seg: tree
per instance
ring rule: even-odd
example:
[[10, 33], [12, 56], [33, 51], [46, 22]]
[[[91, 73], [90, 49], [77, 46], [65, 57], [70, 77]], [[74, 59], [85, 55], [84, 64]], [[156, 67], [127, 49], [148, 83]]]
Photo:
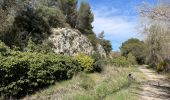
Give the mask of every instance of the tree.
[[136, 57], [136, 59], [137, 63], [142, 64], [145, 62], [145, 56], [146, 50], [146, 46], [144, 42], [139, 40], [140, 39], [132, 38], [130, 39], [126, 40], [128, 41], [123, 42], [120, 48], [122, 56], [123, 56], [127, 57], [129, 53], [130, 53]]
[[145, 35], [146, 39], [145, 39], [147, 46], [147, 61], [151, 66], [156, 68], [156, 66], [161, 65], [159, 64], [165, 61], [165, 62], [169, 62], [170, 60], [170, 40], [170, 12], [170, 5], [169, 7], [170, 2], [168, 0], [166, 3], [162, 2], [157, 3], [156, 5], [144, 4], [139, 7], [139, 12], [141, 19], [148, 19], [146, 20], [141, 20], [142, 24], [142, 29], [143, 29], [141, 33], [144, 35]]
[[50, 26], [51, 27], [56, 28], [61, 27], [65, 27], [66, 25], [66, 20], [63, 13], [62, 12], [62, 11], [56, 8], [44, 6], [42, 6], [38, 8], [37, 11], [37, 12], [40, 16], [41, 17], [47, 21], [47, 22]]
[[160, 21], [158, 22], [163, 21], [165, 23], [170, 23], [170, 12], [169, 14], [170, 10], [170, 1], [164, 2], [163, 2], [164, 0], [160, 1], [158, 1], [160, 2], [154, 5], [154, 6], [150, 4], [146, 3], [145, 3], [138, 7], [139, 8], [138, 11], [141, 17], [149, 18], [150, 22], [151, 20], [154, 21]]
[[66, 19], [66, 22], [73, 28], [77, 27], [76, 26], [77, 20], [77, 0], [58, 0], [59, 5], [61, 10], [62, 10], [64, 15], [65, 15]]
[[77, 27], [82, 33], [87, 35], [88, 34], [92, 34], [95, 33], [91, 30], [93, 29], [92, 24], [94, 17], [92, 12], [91, 11], [90, 5], [87, 3], [83, 1], [84, 2], [81, 2], [80, 8], [78, 14], [78, 22]]
[[41, 42], [51, 34], [50, 31], [50, 26], [48, 22], [48, 19], [43, 18], [43, 13], [37, 10], [32, 8], [33, 7], [29, 5], [25, 5], [25, 7], [20, 10], [17, 14], [15, 18], [15, 20], [13, 24], [13, 29], [11, 33], [15, 34], [14, 35], [14, 41], [16, 45], [22, 48], [26, 47], [27, 42], [30, 37], [31, 37], [33, 42], [37, 44], [43, 43]]

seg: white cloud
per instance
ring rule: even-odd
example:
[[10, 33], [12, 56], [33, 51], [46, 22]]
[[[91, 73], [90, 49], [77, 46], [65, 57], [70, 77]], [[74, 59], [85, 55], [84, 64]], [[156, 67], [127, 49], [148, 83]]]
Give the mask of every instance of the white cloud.
[[[124, 34], [128, 34], [130, 32], [135, 32], [135, 28], [137, 24], [136, 20], [133, 16], [129, 16], [115, 15], [116, 11], [119, 11], [117, 10], [112, 8], [111, 10], [107, 9], [108, 10], [103, 10], [103, 7], [102, 9], [94, 10], [94, 15], [95, 19], [93, 23], [94, 29], [95, 32], [98, 33], [102, 31], [103, 30], [105, 30], [106, 33], [110, 35]], [[106, 9], [105, 7], [104, 9]]]
[[[139, 37], [136, 30], [137, 22], [137, 21], [136, 17], [132, 16], [128, 15], [130, 16], [121, 15], [118, 9], [112, 8], [103, 7], [99, 9], [93, 9], [94, 17], [94, 23], [93, 21], [94, 30], [97, 34], [104, 30], [105, 31], [105, 35], [107, 39], [109, 39], [112, 43], [114, 47], [114, 45], [118, 46], [118, 42], [120, 46], [121, 44], [121, 43], [125, 41], [130, 38], [135, 37]], [[116, 51], [118, 48], [119, 47], [116, 47]]]

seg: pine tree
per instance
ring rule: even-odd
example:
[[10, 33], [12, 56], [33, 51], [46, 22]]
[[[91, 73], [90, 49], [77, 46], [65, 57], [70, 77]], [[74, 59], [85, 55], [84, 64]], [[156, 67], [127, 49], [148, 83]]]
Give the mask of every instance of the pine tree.
[[59, 8], [63, 11], [63, 15], [64, 14], [66, 18], [66, 22], [73, 28], [77, 27], [76, 26], [77, 21], [76, 23], [77, 19], [77, 0], [59, 0], [58, 2], [60, 7]]
[[92, 28], [93, 30], [92, 23], [94, 19], [93, 13], [91, 11], [90, 5], [87, 3], [83, 1], [84, 2], [81, 2], [80, 8], [78, 14], [78, 23], [77, 28], [84, 34], [92, 34], [93, 33]]

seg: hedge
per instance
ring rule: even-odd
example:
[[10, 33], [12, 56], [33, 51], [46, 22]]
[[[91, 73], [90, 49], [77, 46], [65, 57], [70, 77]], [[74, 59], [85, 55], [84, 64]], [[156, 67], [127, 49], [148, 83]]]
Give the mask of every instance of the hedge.
[[59, 55], [51, 54], [32, 53], [28, 52], [18, 52], [14, 51], [9, 54], [4, 56], [5, 55], [0, 54], [0, 93], [6, 97], [12, 96], [13, 97], [20, 97], [28, 93], [31, 93], [36, 90], [43, 87], [53, 83], [58, 80], [67, 79], [71, 78], [72, 76], [81, 70], [81, 67], [77, 61], [69, 57]]

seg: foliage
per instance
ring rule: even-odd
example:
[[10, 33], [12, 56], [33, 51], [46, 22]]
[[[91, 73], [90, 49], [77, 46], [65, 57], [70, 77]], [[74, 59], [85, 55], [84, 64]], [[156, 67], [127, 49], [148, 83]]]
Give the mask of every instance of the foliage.
[[52, 50], [53, 46], [53, 43], [52, 42], [48, 40], [44, 40], [42, 44], [38, 44], [36, 48], [36, 51], [34, 52], [39, 52], [47, 54], [48, 53], [54, 53], [53, 48]]
[[78, 22], [77, 28], [84, 34], [88, 35], [89, 34], [93, 34], [92, 28], [93, 30], [92, 23], [94, 19], [93, 13], [91, 11], [90, 5], [84, 1], [82, 3], [81, 1], [80, 8], [78, 14], [78, 20], [77, 24]]
[[[13, 19], [13, 22], [10, 20], [12, 24], [11, 27], [3, 27], [2, 31], [3, 29], [4, 31], [2, 35], [1, 33], [1, 40], [10, 46], [15, 45], [22, 48], [20, 49], [22, 49], [27, 46], [27, 43], [30, 37], [31, 37], [33, 42], [35, 42], [35, 44], [41, 44], [45, 38], [46, 39], [51, 34], [50, 29], [52, 27], [56, 27], [54, 28], [61, 27], [65, 27], [66, 24], [65, 17], [60, 10], [56, 8], [48, 7], [41, 5], [40, 7], [36, 8], [27, 3], [26, 2], [23, 6], [23, 3], [21, 8], [20, 6], [20, 10], [18, 10], [14, 13], [16, 13]], [[9, 28], [11, 29], [6, 29]]]
[[43, 6], [38, 9], [37, 10], [37, 11], [42, 18], [47, 21], [47, 22], [50, 26], [55, 28], [60, 27], [65, 27], [66, 21], [65, 17], [61, 11], [59, 9], [50, 7]]
[[170, 52], [170, 43], [169, 45], [170, 37], [170, 32], [169, 28], [170, 24], [170, 19], [169, 15], [170, 15], [168, 12], [170, 11], [169, 1], [163, 2], [165, 1], [161, 1], [154, 5], [150, 4], [141, 5], [139, 9], [139, 12], [141, 19], [147, 19], [147, 22], [146, 20], [142, 20], [142, 32], [140, 32], [146, 36], [147, 50], [147, 62], [150, 66], [151, 67], [156, 69], [159, 71], [164, 71], [168, 69], [170, 69], [170, 66], [168, 65], [165, 66], [165, 60], [169, 60]]
[[170, 67], [169, 69], [170, 64], [170, 60], [168, 59], [166, 59], [161, 61], [156, 65], [156, 69], [158, 72], [162, 72], [162, 71], [166, 72], [170, 71]]
[[16, 44], [20, 46], [21, 47], [25, 47], [27, 42], [30, 37], [32, 38], [32, 41], [36, 43], [37, 44], [38, 44], [42, 43], [43, 39], [47, 38], [50, 34], [50, 28], [49, 23], [45, 20], [44, 19], [40, 14], [41, 13], [37, 11], [39, 10], [33, 10], [35, 9], [31, 8], [27, 5], [26, 7], [19, 12], [18, 13], [16, 17], [15, 16], [15, 20], [13, 26], [14, 26], [12, 31], [17, 33], [14, 33], [15, 43]]
[[107, 96], [105, 95], [108, 95], [111, 91], [111, 87], [108, 83], [104, 82], [100, 84], [96, 89], [96, 93], [98, 97], [98, 98], [102, 99], [103, 98]]
[[110, 41], [108, 40], [103, 39], [99, 39], [100, 42], [99, 43], [101, 44], [105, 51], [107, 56], [109, 56], [109, 54], [110, 54], [112, 50], [112, 46]]
[[92, 57], [84, 54], [83, 53], [79, 53], [79, 54], [75, 56], [75, 59], [78, 61], [85, 72], [90, 72], [94, 70], [94, 61]]
[[146, 49], [146, 45], [143, 41], [139, 41], [141, 40], [134, 38], [132, 38], [128, 40], [121, 44], [123, 45], [120, 47], [121, 53], [123, 56], [127, 57], [129, 53], [130, 53], [136, 57], [136, 60], [138, 64], [142, 64], [145, 63]]
[[103, 71], [104, 67], [109, 64], [111, 64], [107, 61], [109, 61], [109, 59], [105, 59], [107, 58], [101, 56], [98, 52], [94, 52], [96, 53], [93, 53], [92, 57], [94, 60], [94, 70], [95, 72], [99, 72], [99, 73]]
[[[96, 84], [90, 86], [94, 87], [90, 89], [84, 89], [81, 85], [82, 80], [84, 80], [82, 76], [81, 78], [81, 73], [75, 77], [73, 79], [60, 82], [58, 82], [54, 85], [53, 85], [48, 88], [43, 89], [39, 91], [34, 94], [27, 97], [24, 99], [30, 99], [34, 98], [39, 99], [50, 99], [48, 98], [49, 96], [51, 100], [52, 99], [71, 100], [115, 100], [137, 100], [138, 96], [131, 92], [132, 91], [136, 92], [139, 90], [137, 90], [140, 84], [137, 84], [133, 83], [129, 85], [128, 82], [127, 75], [132, 72], [137, 73], [135, 77], [142, 78], [144, 77], [143, 73], [139, 72], [137, 68], [135, 67], [126, 68], [121, 68], [109, 66], [106, 66], [101, 74], [97, 73], [84, 74], [85, 76], [85, 80], [88, 80], [89, 78], [88, 85], [90, 84], [94, 81]], [[103, 91], [107, 91], [107, 93], [101, 92], [96, 92], [100, 90], [102, 91], [102, 89], [106, 89]], [[104, 97], [102, 95], [104, 94], [108, 94]], [[99, 96], [102, 97], [104, 98], [99, 98]], [[90, 80], [92, 80], [92, 82], [90, 83]], [[58, 94], [56, 98], [56, 93]], [[101, 95], [99, 94], [102, 93]]]
[[129, 64], [133, 65], [136, 64], [136, 60], [135, 56], [133, 56], [130, 52], [127, 57], [127, 62], [128, 60]]
[[127, 57], [122, 56], [120, 57], [116, 57], [112, 59], [112, 61], [113, 65], [118, 66], [122, 66], [123, 67], [127, 66], [128, 68], [129, 64], [129, 63], [127, 59], [125, 58]]
[[97, 49], [97, 45], [98, 41], [95, 34], [90, 34], [88, 35], [87, 36], [87, 37], [94, 48], [96, 50]]
[[8, 56], [6, 55], [10, 54], [10, 48], [6, 46], [3, 42], [0, 41], [0, 56]]
[[77, 23], [77, 2], [79, 1], [75, 0], [58, 0], [58, 2], [60, 6], [59, 7], [63, 12], [63, 13], [66, 17], [66, 22], [73, 28], [75, 28]]
[[166, 62], [165, 61], [161, 61], [161, 62], [157, 64], [156, 69], [158, 72], [163, 71], [164, 71], [166, 66]]
[[26, 51], [31, 52], [38, 52], [46, 54], [49, 53], [54, 53], [53, 49], [52, 51], [53, 43], [52, 45], [51, 41], [47, 40], [44, 40], [42, 44], [40, 44], [36, 45], [32, 40], [31, 38], [30, 38], [27, 44]]
[[34, 42], [33, 42], [31, 38], [29, 38], [27, 46], [27, 51], [30, 52], [34, 52], [36, 50], [36, 46]]
[[[79, 63], [75, 60], [69, 57], [57, 55], [55, 54], [48, 54], [48, 55], [40, 53], [22, 52], [16, 51], [12, 51], [11, 50], [10, 55], [2, 57], [1, 56], [0, 65], [0, 92], [4, 94], [6, 97], [11, 96], [15, 96], [19, 97], [27, 93], [29, 93], [34, 91], [37, 89], [47, 85], [52, 84], [57, 80], [67, 79], [72, 77], [75, 74], [81, 70]], [[1, 51], [1, 53], [3, 52], [5, 51]]]

